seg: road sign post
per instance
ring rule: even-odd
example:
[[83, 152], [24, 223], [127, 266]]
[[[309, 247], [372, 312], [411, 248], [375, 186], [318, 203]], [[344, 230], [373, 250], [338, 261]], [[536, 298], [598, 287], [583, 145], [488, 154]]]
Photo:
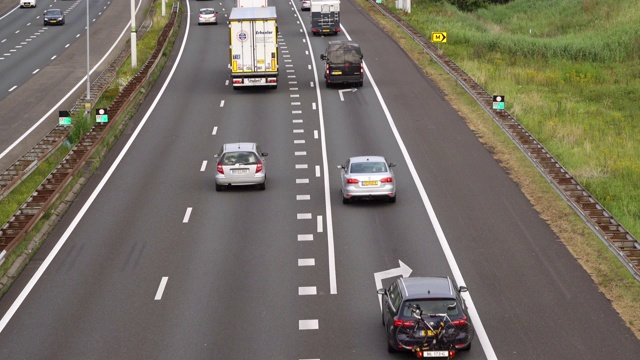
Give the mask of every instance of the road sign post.
[[502, 95], [494, 95], [492, 100], [493, 102], [493, 109], [496, 110], [504, 110], [504, 105], [505, 97]]
[[105, 108], [99, 108], [97, 109], [96, 110], [96, 122], [99, 123], [107, 123], [108, 121], [108, 116], [107, 109]]

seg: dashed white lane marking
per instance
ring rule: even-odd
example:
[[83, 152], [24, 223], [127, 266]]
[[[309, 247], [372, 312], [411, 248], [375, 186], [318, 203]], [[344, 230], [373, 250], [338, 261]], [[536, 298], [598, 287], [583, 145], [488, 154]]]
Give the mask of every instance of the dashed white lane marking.
[[15, 34], [19, 33], [20, 31], [21, 30], [17, 30], [16, 32], [15, 30]]
[[310, 87], [313, 88], [314, 86], [314, 82], [310, 82]]
[[296, 179], [296, 184], [305, 184], [309, 183], [309, 179], [307, 178], [299, 178], [301, 179]]
[[17, 88], [18, 87], [14, 85], [14, 86], [7, 91], [11, 92]]
[[287, 62], [292, 62], [292, 60], [290, 59], [287, 59], [283, 61]]
[[293, 69], [287, 69], [286, 72], [291, 73], [295, 72], [295, 70]]
[[225, 100], [221, 100], [220, 105], [220, 107], [223, 107], [225, 102]]
[[228, 78], [225, 82], [225, 86], [228, 86], [229, 85], [229, 81]]
[[303, 120], [301, 119], [295, 119], [291, 121], [294, 123], [303, 123]]
[[183, 223], [188, 223], [192, 210], [192, 207], [188, 207], [186, 210], [186, 212], [183, 219]]
[[52, 60], [54, 60], [57, 56], [58, 55], [54, 55], [51, 59]]
[[287, 75], [287, 78], [296, 78], [296, 75]]
[[306, 156], [307, 154], [307, 152], [305, 151], [298, 151], [294, 152], [294, 155], [297, 156]]
[[286, 64], [285, 67], [293, 67], [293, 64]]
[[310, 213], [298, 213], [297, 215], [297, 219], [301, 220], [305, 220], [312, 219], [312, 214]]
[[292, 114], [300, 114], [303, 112], [300, 110], [292, 110]]
[[294, 106], [300, 106], [301, 104], [301, 102], [291, 102], [291, 105]]
[[314, 130], [314, 139], [318, 139], [318, 131], [316, 130]]
[[290, 57], [290, 55], [283, 55], [284, 58], [286, 58]]
[[202, 163], [200, 170], [201, 172], [205, 171], [208, 161], [206, 160], [205, 159]]
[[293, 133], [298, 134], [300, 133], [304, 133], [304, 129], [293, 129]]
[[298, 266], [315, 266], [315, 259], [313, 258], [305, 258], [301, 259], [298, 259]]
[[[305, 50], [305, 54], [308, 55], [309, 55], [309, 51], [307, 50]], [[306, 42], [304, 39], [303, 42]]]
[[308, 295], [317, 295], [317, 291], [316, 286], [308, 286], [304, 287], [299, 287], [298, 290], [298, 295], [303, 295], [301, 296]]
[[309, 64], [308, 67], [309, 70], [313, 69], [312, 68], [311, 64]]
[[70, 45], [70, 44], [68, 44], [64, 46], [66, 47], [64, 48], [68, 48]]
[[7, 39], [2, 39], [4, 40], [0, 41], [0, 43], [4, 43]]
[[[298, 98], [301, 96], [298, 94], [290, 94], [290, 97], [293, 98]], [[292, 88], [291, 90], [295, 89], [296, 90], [298, 89], [296, 88]]]
[[297, 81], [289, 81], [288, 84], [293, 84], [291, 85], [296, 84], [297, 84]]
[[295, 167], [297, 169], [306, 169], [308, 168], [308, 164], [296, 164]]
[[212, 135], [216, 135], [218, 128], [216, 125], [213, 129], [212, 134]]
[[305, 140], [303, 139], [297, 139], [299, 140], [294, 140], [294, 144], [304, 144], [305, 142]]
[[315, 110], [316, 110], [317, 107], [315, 102], [313, 102], [312, 105], [312, 109]]
[[317, 165], [315, 167], [315, 175], [316, 177], [320, 177], [321, 173], [320, 171], [320, 167], [321, 166]]
[[40, 69], [36, 69], [36, 70], [31, 73], [34, 74], [38, 73]]
[[154, 300], [161, 300], [162, 296], [166, 286], [168, 279], [168, 277], [162, 277], [161, 281], [160, 283], [156, 294]]
[[298, 234], [297, 239], [299, 241], [313, 241], [313, 234]]
[[299, 330], [315, 330], [319, 329], [319, 323], [317, 319], [310, 319], [308, 320], [299, 320]]
[[318, 233], [322, 233], [323, 231], [323, 217], [324, 216], [321, 215], [317, 216], [317, 231]]
[[300, 200], [298, 201], [305, 200], [310, 200], [310, 195], [296, 195], [296, 200]]
[[[299, 89], [297, 87], [293, 87], [289, 89], [292, 91], [296, 91]], [[294, 96], [297, 97], [299, 97], [299, 95]]]
[[[80, 36], [80, 34], [78, 34], [77, 33], [76, 38], [79, 38]], [[85, 28], [86, 28], [86, 27], [85, 26]]]

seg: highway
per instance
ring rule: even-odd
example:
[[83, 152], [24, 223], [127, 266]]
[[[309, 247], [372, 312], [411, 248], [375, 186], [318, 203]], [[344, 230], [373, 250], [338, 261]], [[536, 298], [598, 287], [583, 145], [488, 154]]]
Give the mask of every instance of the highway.
[[[590, 278], [535, 211], [531, 204], [447, 101], [444, 94], [364, 12], [348, 0], [341, 1], [344, 31], [336, 37], [312, 37], [309, 28], [309, 13], [300, 13], [298, 1], [271, 1], [277, 7], [280, 42], [280, 84], [277, 90], [233, 91], [228, 83], [228, 28], [224, 25], [233, 1], [182, 2], [187, 8], [171, 58], [147, 101], [74, 204], [0, 304], [0, 359], [410, 359], [409, 354], [387, 354], [374, 274], [407, 264], [413, 276], [447, 275], [470, 288], [466, 298], [478, 333], [469, 352], [459, 353], [456, 359], [636, 359], [640, 344]], [[339, 193], [339, 165], [352, 155], [383, 155], [397, 165], [398, 203], [366, 202], [343, 205]], [[257, 141], [267, 153], [267, 190], [237, 189], [214, 191], [215, 154], [224, 142]], [[351, 38], [362, 46], [367, 71], [364, 86], [354, 91], [325, 87], [319, 58], [328, 40]], [[197, 8], [213, 6], [219, 13], [219, 26], [197, 26]]]
[[[87, 15], [86, 0], [38, 0], [36, 8], [18, 8], [18, 1], [2, 0], [0, 4], [0, 80], [0, 162], [0, 171], [4, 171], [36, 144], [58, 124], [58, 110], [70, 110], [74, 103], [86, 90], [87, 58], [86, 20]], [[92, 0], [89, 6], [90, 38], [90, 69], [93, 80], [114, 59], [125, 45], [130, 29], [130, 0]], [[64, 11], [66, 23], [62, 26], [43, 26], [42, 13], [49, 8], [58, 8]], [[137, 0], [135, 4], [137, 11], [136, 19], [138, 28], [147, 13], [139, 8], [146, 9], [151, 0]]]

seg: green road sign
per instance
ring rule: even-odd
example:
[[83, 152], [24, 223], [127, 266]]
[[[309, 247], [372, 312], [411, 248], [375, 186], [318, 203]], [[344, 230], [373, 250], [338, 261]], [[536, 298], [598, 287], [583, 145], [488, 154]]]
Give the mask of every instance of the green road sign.
[[502, 95], [495, 95], [492, 97], [493, 105], [493, 109], [500, 110], [504, 110], [504, 104], [505, 106], [504, 100], [505, 102], [505, 97]]
[[61, 111], [59, 111], [59, 124], [62, 125], [71, 125], [71, 119], [69, 111], [63, 110]]
[[101, 123], [106, 123], [108, 122], [108, 118], [107, 109], [105, 108], [99, 108], [97, 109], [96, 110], [96, 122]]

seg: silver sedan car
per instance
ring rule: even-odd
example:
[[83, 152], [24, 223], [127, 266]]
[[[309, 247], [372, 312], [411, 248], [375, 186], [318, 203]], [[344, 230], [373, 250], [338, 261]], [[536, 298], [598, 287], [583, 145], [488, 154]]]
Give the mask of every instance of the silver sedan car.
[[199, 10], [198, 19], [198, 25], [207, 24], [212, 24], [217, 25], [217, 11], [216, 11], [212, 8], [203, 8]]
[[359, 156], [349, 158], [345, 164], [337, 166], [341, 171], [341, 191], [343, 203], [347, 204], [353, 199], [387, 198], [390, 203], [396, 203], [396, 184], [394, 174], [391, 168], [395, 166], [394, 162], [389, 164], [383, 156]]
[[255, 143], [244, 142], [246, 143], [232, 143], [224, 144], [218, 153], [213, 156], [217, 158], [216, 174], [215, 177], [216, 191], [222, 191], [226, 186], [247, 185], [255, 185], [261, 190], [266, 190], [266, 177], [265, 158], [269, 153], [262, 152], [259, 146]]

